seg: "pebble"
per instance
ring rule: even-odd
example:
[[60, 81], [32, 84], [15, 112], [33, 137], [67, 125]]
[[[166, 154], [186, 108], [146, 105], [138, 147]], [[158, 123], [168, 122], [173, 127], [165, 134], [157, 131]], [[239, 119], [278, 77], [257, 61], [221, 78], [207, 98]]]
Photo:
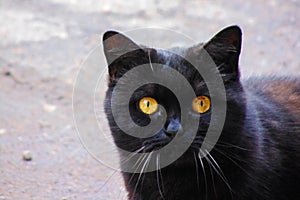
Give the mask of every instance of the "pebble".
[[44, 110], [48, 112], [54, 112], [56, 110], [56, 106], [54, 105], [48, 104], [44, 104], [43, 107]]
[[27, 161], [31, 161], [32, 159], [32, 155], [30, 151], [26, 150], [27, 151], [23, 151], [23, 160]]
[[[5, 74], [5, 76], [11, 76], [11, 72], [10, 71], [8, 71], [4, 73]], [[0, 200], [2, 199], [0, 198]], [[1, 197], [1, 196], [0, 196]]]
[[[6, 133], [6, 129], [0, 129], [0, 135], [2, 135]], [[1, 196], [0, 195], [0, 197], [1, 197]], [[0, 200], [1, 200], [1, 199], [0, 198]]]

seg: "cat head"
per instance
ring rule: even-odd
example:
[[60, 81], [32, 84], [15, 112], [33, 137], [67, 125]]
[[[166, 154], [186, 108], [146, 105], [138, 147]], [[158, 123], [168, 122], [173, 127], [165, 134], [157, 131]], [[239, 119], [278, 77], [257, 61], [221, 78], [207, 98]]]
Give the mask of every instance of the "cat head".
[[[157, 53], [156, 49], [150, 48], [136, 44], [135, 42], [119, 32], [113, 31], [107, 31], [103, 36], [104, 51], [109, 67], [110, 80], [116, 80], [129, 70], [138, 64], [138, 59], [142, 63], [148, 61], [149, 63], [149, 58], [153, 61], [157, 61], [168, 60], [168, 58], [163, 57]], [[239, 73], [238, 67], [239, 57], [241, 51], [242, 35], [241, 29], [237, 26], [230, 26], [217, 33], [210, 41], [205, 44], [201, 43], [187, 49], [185, 53], [192, 54], [191, 56], [197, 56], [202, 49], [204, 49], [208, 52], [219, 68], [220, 74], [231, 74], [233, 79], [239, 79]], [[174, 59], [174, 57], [169, 57], [169, 58]], [[180, 51], [178, 54], [182, 54]], [[174, 65], [169, 67], [175, 67]]]
[[[239, 140], [233, 136], [225, 137], [226, 133], [236, 127], [242, 119], [243, 111], [243, 94], [242, 87], [239, 81], [240, 75], [238, 66], [241, 49], [241, 29], [237, 26], [230, 26], [217, 33], [210, 41], [186, 48], [178, 48], [171, 51], [142, 46], [137, 44], [126, 36], [120, 33], [113, 31], [106, 32], [103, 37], [104, 52], [108, 63], [109, 81], [105, 107], [106, 112], [114, 140], [118, 147], [128, 151], [135, 151], [142, 148], [144, 152], [150, 152], [159, 149], [169, 143], [179, 131], [184, 136], [189, 130], [188, 126], [182, 127], [181, 120], [181, 108], [175, 94], [169, 89], [162, 85], [153, 83], [144, 85], [134, 91], [129, 101], [119, 105], [129, 108], [131, 120], [119, 113], [119, 118], [124, 121], [129, 130], [131, 126], [137, 125], [140, 126], [146, 126], [159, 115], [160, 107], [163, 107], [166, 113], [166, 118], [165, 122], [159, 131], [153, 136], [146, 138], [138, 138], [127, 134], [120, 129], [114, 119], [111, 108], [111, 99], [113, 90], [121, 77], [125, 77], [126, 73], [135, 68], [142, 65], [148, 65], [151, 69], [151, 63], [158, 63], [175, 70], [184, 76], [191, 86], [197, 96], [195, 99], [191, 99], [189, 108], [185, 111], [190, 119], [199, 118], [199, 123], [196, 137], [188, 151], [198, 151], [200, 147], [211, 120], [211, 107], [210, 94], [203, 78], [191, 63], [186, 60], [194, 59], [196, 64], [201, 62], [201, 52], [205, 51], [209, 54], [216, 66], [210, 70], [218, 72], [222, 76], [226, 91], [226, 101], [227, 107], [226, 120], [223, 132], [220, 140]], [[121, 83], [129, 85], [134, 81], [126, 78]], [[172, 73], [169, 77], [165, 77], [172, 79]], [[180, 90], [184, 93], [184, 89]]]

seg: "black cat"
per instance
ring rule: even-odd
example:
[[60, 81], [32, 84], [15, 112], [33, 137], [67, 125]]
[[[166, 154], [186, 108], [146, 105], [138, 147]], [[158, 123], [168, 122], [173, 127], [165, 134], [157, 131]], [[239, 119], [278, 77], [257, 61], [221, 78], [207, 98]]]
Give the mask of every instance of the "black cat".
[[[166, 123], [156, 135], [148, 138], [137, 138], [124, 133], [117, 125], [112, 115], [111, 104], [112, 93], [119, 79], [132, 69], [140, 65], [154, 63], [164, 64], [176, 70], [186, 78], [198, 97], [191, 101], [190, 111], [188, 113], [190, 119], [200, 116], [198, 131], [192, 143], [182, 156], [170, 165], [152, 172], [138, 173], [122, 172], [129, 200], [151, 200], [156, 199], [177, 200], [197, 200], [201, 199], [216, 200], [232, 199], [237, 200], [287, 200], [300, 199], [300, 78], [282, 77], [251, 78], [247, 80], [240, 80], [240, 75], [238, 67], [242, 33], [238, 26], [231, 26], [217, 33], [209, 42], [184, 49], [179, 47], [176, 54], [169, 51], [150, 48], [138, 45], [122, 34], [112, 31], [106, 32], [103, 37], [105, 55], [109, 64], [109, 82], [105, 105], [105, 109], [115, 143], [119, 148], [136, 153], [143, 152], [152, 152], [165, 146], [180, 132], [181, 136], [189, 131], [189, 127], [181, 127], [181, 109], [174, 93], [167, 88], [155, 83], [142, 86], [135, 91], [129, 101], [119, 106], [125, 106], [129, 107], [131, 119], [120, 117], [129, 127], [134, 124], [141, 126], [145, 126], [150, 123], [150, 115], [154, 116], [159, 108], [158, 104], [165, 108], [167, 115]], [[186, 58], [197, 58], [203, 50], [207, 51], [216, 65], [216, 69], [221, 74], [226, 90], [226, 103], [227, 108], [225, 122], [221, 135], [216, 145], [205, 157], [201, 158], [204, 153], [200, 148], [207, 129], [211, 121], [211, 101], [207, 86], [202, 77]], [[141, 165], [145, 164], [147, 159], [140, 159]], [[121, 154], [121, 160], [131, 160], [125, 157]], [[125, 80], [124, 84], [130, 84], [132, 80]], [[137, 166], [125, 161], [123, 164], [131, 164], [133, 168]]]

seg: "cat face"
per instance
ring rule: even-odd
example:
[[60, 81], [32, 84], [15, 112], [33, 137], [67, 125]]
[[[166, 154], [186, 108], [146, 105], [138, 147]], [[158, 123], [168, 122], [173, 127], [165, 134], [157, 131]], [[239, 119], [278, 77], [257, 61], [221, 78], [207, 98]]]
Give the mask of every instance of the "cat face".
[[[177, 52], [139, 46], [134, 42], [125, 36], [119, 33], [111, 31], [105, 33], [103, 38], [104, 44], [104, 50], [109, 66], [109, 87], [107, 93], [105, 107], [111, 129], [116, 145], [120, 148], [128, 151], [135, 152], [141, 149], [145, 152], [149, 152], [160, 149], [169, 143], [177, 133], [181, 135], [184, 143], [185, 137], [189, 137], [191, 131], [188, 125], [182, 126], [181, 115], [183, 111], [191, 121], [198, 120], [198, 127], [196, 136], [186, 153], [193, 152], [198, 152], [200, 148], [211, 120], [211, 97], [206, 84], [199, 72], [187, 60], [194, 59], [196, 64], [200, 57], [201, 51], [207, 51], [217, 66], [214, 70], [219, 72], [223, 79], [226, 91], [227, 102], [220, 102], [227, 104], [228, 111], [226, 115], [226, 121], [234, 121], [239, 122], [242, 118], [242, 107], [243, 97], [242, 88], [239, 82], [238, 60], [241, 46], [241, 31], [236, 25], [223, 30], [215, 36], [207, 43], [198, 45], [184, 49], [177, 49]], [[111, 103], [112, 93], [119, 79], [132, 69], [142, 65], [146, 65], [150, 68], [153, 63], [160, 64], [167, 68], [171, 68], [182, 74], [192, 87], [196, 95], [195, 98], [190, 99], [190, 104], [185, 108], [181, 108], [175, 94], [169, 89], [162, 85], [153, 83], [144, 85], [136, 89], [130, 98], [129, 102], [124, 102], [117, 106], [129, 107], [131, 120], [119, 113], [119, 118], [124, 121], [128, 129], [136, 125], [143, 127], [148, 125], [153, 120], [159, 120], [162, 112], [166, 112], [166, 118], [165, 122], [161, 128], [155, 135], [145, 138], [134, 137], [127, 134], [118, 127], [112, 114], [111, 107]], [[234, 127], [229, 123], [225, 123], [224, 130], [220, 139], [227, 140], [236, 140], [235, 136], [226, 134], [226, 129], [231, 129]], [[133, 80], [124, 78], [122, 84], [128, 85], [132, 84]], [[166, 79], [173, 80], [177, 78], [170, 73]], [[155, 73], [162, 73], [158, 70], [164, 70], [164, 68], [155, 70]], [[184, 88], [177, 88], [184, 94]], [[152, 76], [151, 71], [146, 75]], [[119, 93], [121, 98], [122, 92]]]

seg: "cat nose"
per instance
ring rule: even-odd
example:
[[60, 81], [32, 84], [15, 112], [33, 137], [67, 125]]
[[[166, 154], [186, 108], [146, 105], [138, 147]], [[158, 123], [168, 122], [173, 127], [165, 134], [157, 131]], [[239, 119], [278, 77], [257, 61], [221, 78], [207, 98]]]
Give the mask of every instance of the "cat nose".
[[173, 135], [175, 134], [181, 129], [181, 125], [179, 119], [177, 118], [175, 119], [171, 119], [165, 127], [164, 130], [165, 133], [170, 136], [171, 135], [175, 136]]

